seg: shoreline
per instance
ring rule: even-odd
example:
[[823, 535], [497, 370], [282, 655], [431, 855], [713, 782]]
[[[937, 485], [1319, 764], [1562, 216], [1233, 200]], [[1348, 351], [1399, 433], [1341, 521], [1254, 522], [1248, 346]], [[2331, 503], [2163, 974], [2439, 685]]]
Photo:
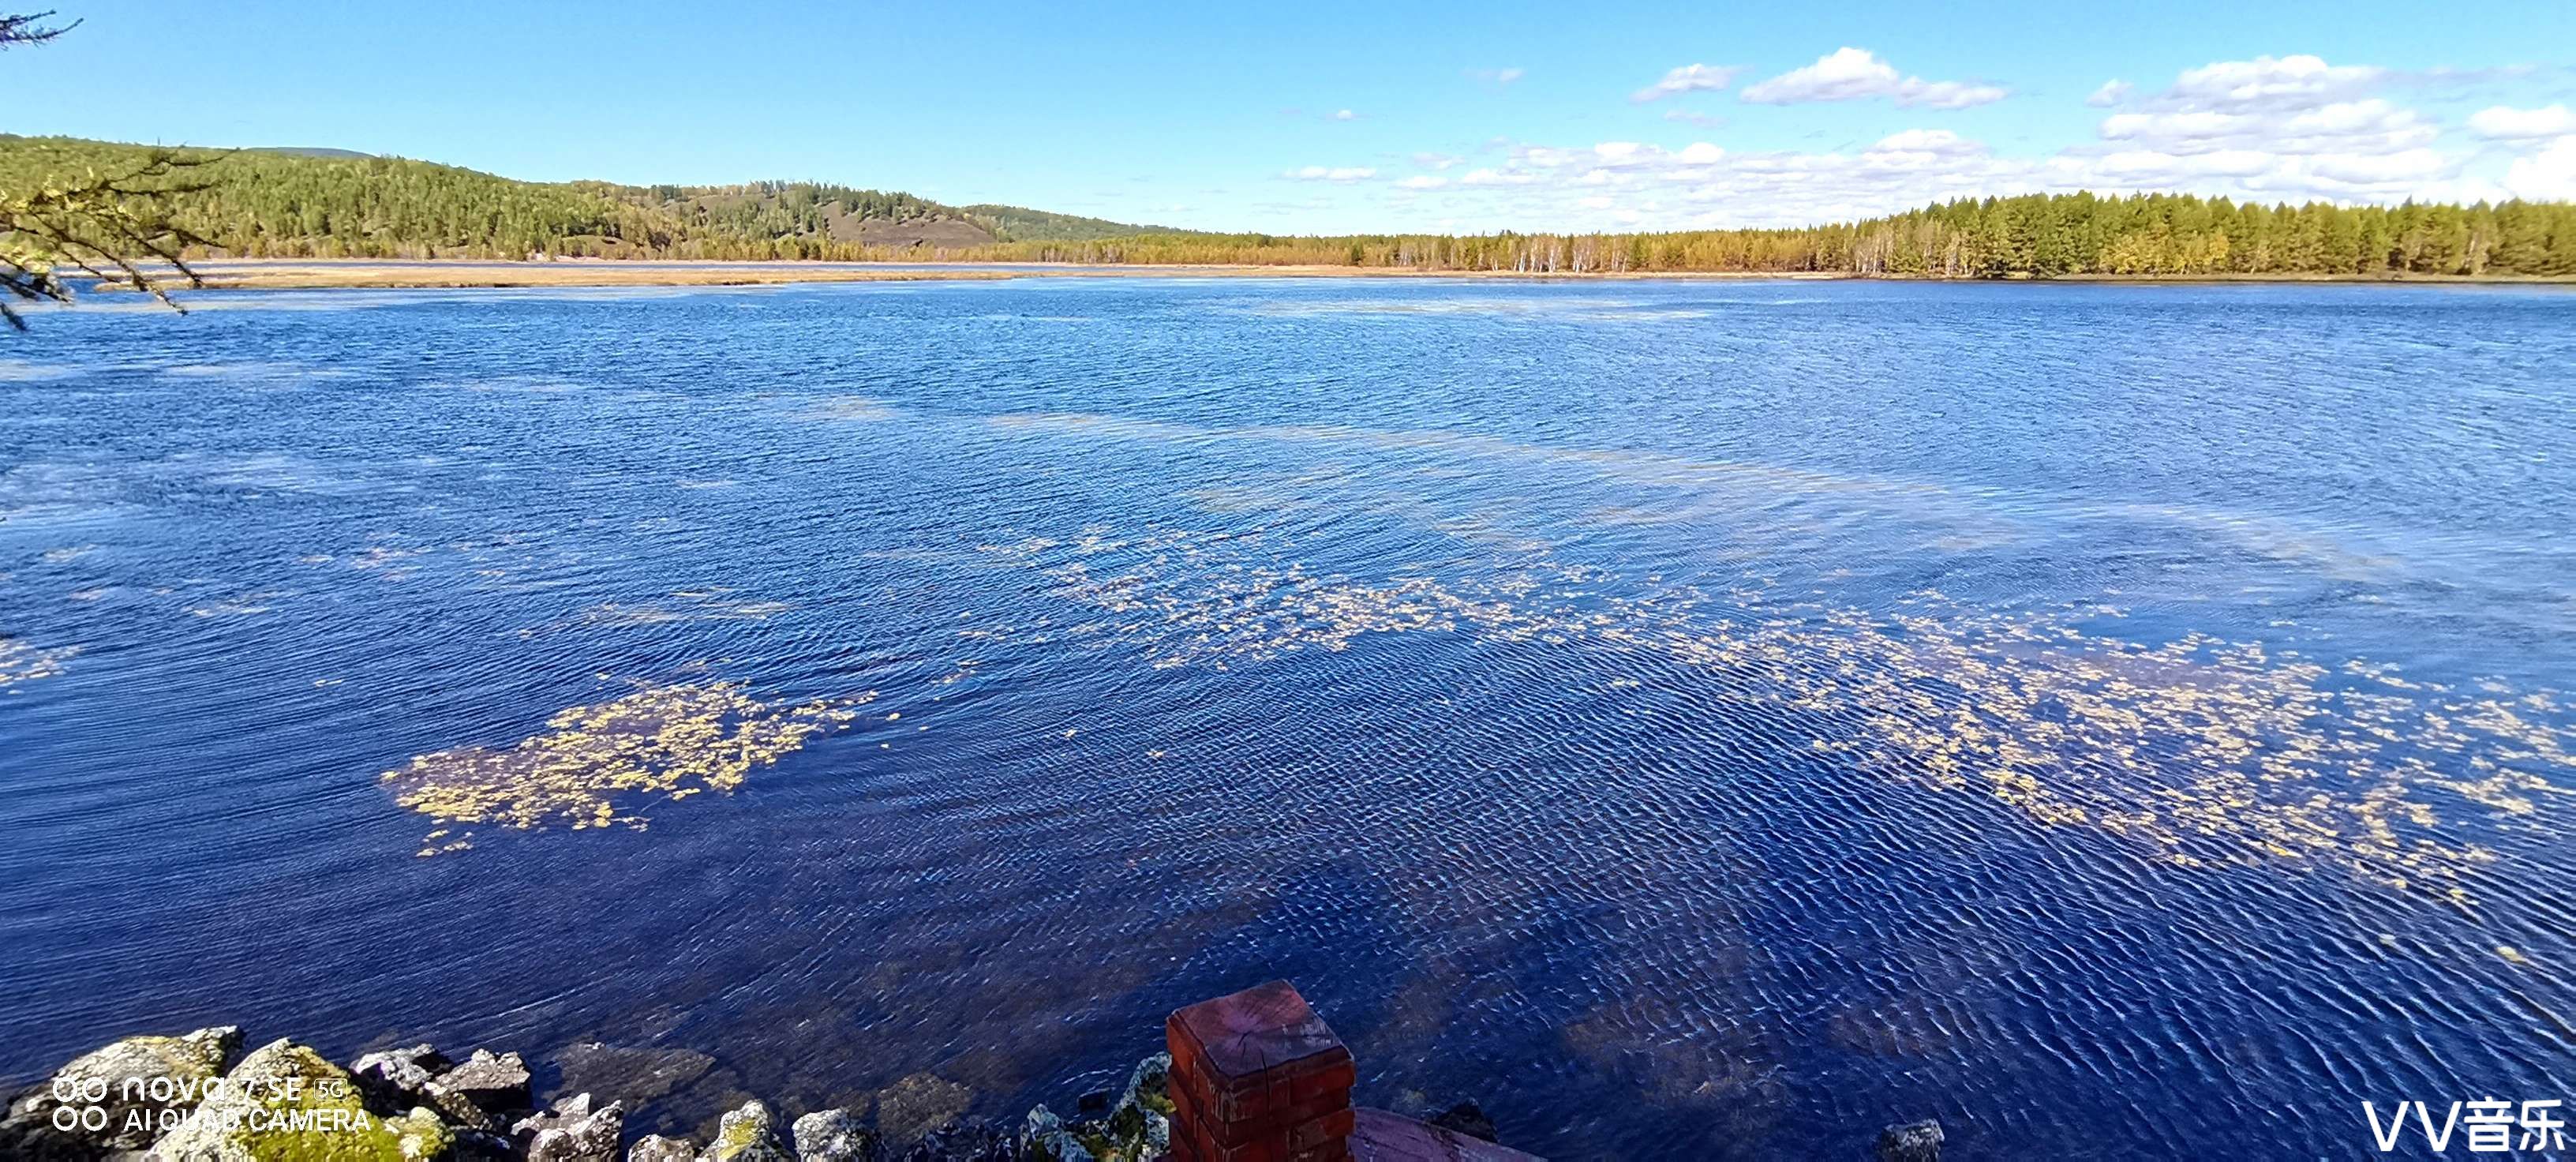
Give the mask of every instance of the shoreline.
[[[1465, 270], [1327, 265], [1173, 264], [1075, 265], [954, 263], [884, 264], [683, 260], [411, 260], [230, 258], [207, 260], [197, 265], [205, 290], [342, 289], [520, 289], [556, 287], [749, 286], [831, 283], [942, 281], [997, 281], [1024, 278], [1453, 278], [1535, 282], [1602, 281], [1736, 282], [1741, 281], [1861, 281], [2044, 284], [2089, 283], [2150, 285], [2331, 284], [2413, 286], [2576, 285], [2576, 277], [2501, 275], [2412, 276], [2303, 274], [2153, 276], [2078, 274], [2047, 278], [1970, 279], [1816, 271], [1563, 271]], [[99, 283], [96, 291], [130, 290], [115, 283]]]

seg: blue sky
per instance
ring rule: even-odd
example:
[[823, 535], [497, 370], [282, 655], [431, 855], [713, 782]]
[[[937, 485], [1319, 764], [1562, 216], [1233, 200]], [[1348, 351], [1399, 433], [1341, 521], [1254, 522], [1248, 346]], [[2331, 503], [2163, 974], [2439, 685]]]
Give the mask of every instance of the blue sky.
[[0, 130], [180, 144], [327, 146], [437, 160], [521, 178], [700, 183], [800, 177], [1172, 225], [1278, 232], [1638, 228], [1794, 223], [1852, 217], [1953, 196], [2053, 189], [2181, 189], [2292, 201], [2576, 195], [2576, 4], [2555, 0], [2462, 7], [2344, 3], [1693, 5], [894, 5], [158, 3], [50, 1], [84, 23], [55, 45], [0, 55], [12, 96]]

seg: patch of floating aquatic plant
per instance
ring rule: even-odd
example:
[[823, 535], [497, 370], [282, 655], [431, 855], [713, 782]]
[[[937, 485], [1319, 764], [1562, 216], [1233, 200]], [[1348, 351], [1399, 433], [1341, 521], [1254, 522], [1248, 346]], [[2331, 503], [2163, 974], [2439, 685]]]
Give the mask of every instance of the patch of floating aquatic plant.
[[985, 643], [1062, 637], [1136, 649], [1152, 667], [1260, 663], [1308, 649], [1344, 650], [1364, 634], [1454, 632], [1497, 643], [1592, 644], [1675, 660], [1708, 677], [1712, 697], [1761, 706], [1766, 720], [1804, 723], [1815, 755], [1938, 790], [1985, 795], [2041, 828], [2091, 828], [2138, 843], [2151, 857], [2180, 866], [2314, 862], [2342, 866], [2375, 882], [2468, 904], [2463, 872], [2498, 857], [2435, 809], [2482, 817], [2490, 830], [2559, 826], [2546, 813], [2565, 805], [2576, 755], [2570, 710], [2547, 692], [2520, 695], [2493, 681], [2471, 691], [2406, 679], [2392, 667], [2355, 662], [2335, 668], [2263, 645], [2194, 634], [2152, 646], [2095, 631], [2123, 611], [2100, 605], [2011, 613], [1979, 609], [1927, 590], [1878, 613], [1774, 598], [1761, 583], [1712, 594], [1650, 578], [1644, 592], [1601, 570], [1538, 560], [1451, 582], [1429, 570], [1375, 581], [1310, 572], [1261, 534], [1157, 533], [1139, 538], [984, 545], [987, 556], [1042, 572], [1056, 594], [1092, 614], [1006, 625], [968, 617], [958, 634]]
[[455, 824], [484, 824], [524, 829], [624, 826], [640, 830], [648, 824], [642, 808], [650, 800], [675, 801], [709, 791], [728, 792], [738, 788], [755, 769], [773, 764], [818, 736], [848, 724], [876, 694], [789, 704], [755, 700], [740, 681], [646, 685], [613, 700], [559, 711], [540, 731], [505, 748], [468, 746], [417, 756], [407, 766], [383, 773], [399, 804], [440, 821], [422, 856], [457, 846], [440, 844]]
[[63, 664], [81, 652], [78, 646], [40, 648], [16, 639], [0, 638], [0, 691], [15, 693], [10, 687], [23, 683], [56, 676], [62, 671]]

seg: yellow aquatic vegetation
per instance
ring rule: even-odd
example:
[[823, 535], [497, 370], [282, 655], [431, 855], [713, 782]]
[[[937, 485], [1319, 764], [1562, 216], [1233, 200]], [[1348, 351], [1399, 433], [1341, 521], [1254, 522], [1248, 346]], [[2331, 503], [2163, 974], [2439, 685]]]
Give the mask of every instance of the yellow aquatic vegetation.
[[[639, 801], [655, 797], [676, 800], [707, 791], [732, 791], [756, 770], [857, 718], [857, 707], [875, 699], [874, 690], [853, 698], [784, 705], [754, 700], [739, 681], [647, 686], [610, 701], [565, 709], [548, 720], [545, 729], [503, 749], [469, 746], [422, 755], [383, 776], [401, 805], [447, 824], [489, 824], [524, 829], [561, 825], [576, 829], [620, 825], [641, 829], [646, 825]], [[459, 848], [463, 840], [440, 844], [450, 829], [441, 827], [421, 854]]]
[[80, 652], [80, 646], [67, 646], [48, 649], [35, 647], [19, 640], [0, 638], [0, 690], [25, 682], [51, 677], [61, 673], [62, 665]]
[[1041, 539], [981, 547], [988, 556], [1037, 570], [1086, 615], [1016, 624], [961, 618], [960, 636], [976, 642], [1084, 637], [1137, 649], [1151, 666], [1224, 668], [1314, 649], [1343, 650], [1368, 633], [1449, 632], [1500, 643], [1596, 643], [1682, 663], [1704, 677], [1709, 697], [1752, 708], [1766, 721], [1811, 723], [1810, 753], [1937, 790], [1987, 795], [2041, 828], [2091, 827], [2145, 846], [2147, 856], [2173, 865], [2304, 863], [2336, 864], [2379, 883], [2469, 903], [2462, 873], [2497, 857], [2434, 809], [2482, 817], [2490, 828], [2564, 826], [2544, 816], [2567, 801], [2576, 735], [2554, 693], [2517, 694], [2500, 681], [2465, 690], [2403, 677], [2394, 666], [2357, 661], [2332, 668], [2269, 645], [2194, 634], [2151, 646], [2089, 629], [2125, 613], [2110, 605], [2007, 613], [1977, 608], [1926, 590], [1881, 613], [1775, 598], [1766, 578], [1715, 595], [1649, 577], [1644, 593], [1599, 569], [1536, 558], [1452, 582], [1429, 573], [1374, 582], [1313, 573], [1264, 535], [1161, 531], [1122, 540], [1094, 531], [1073, 545]]

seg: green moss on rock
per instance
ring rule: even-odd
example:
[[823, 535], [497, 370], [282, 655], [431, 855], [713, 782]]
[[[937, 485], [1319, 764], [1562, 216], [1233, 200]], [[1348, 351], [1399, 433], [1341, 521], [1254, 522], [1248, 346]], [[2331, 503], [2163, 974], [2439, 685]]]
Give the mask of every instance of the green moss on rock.
[[368, 1114], [349, 1075], [311, 1048], [282, 1039], [253, 1052], [225, 1076], [223, 1084], [176, 1129], [155, 1144], [151, 1156], [163, 1162], [429, 1162], [447, 1155], [454, 1137], [433, 1112], [417, 1107], [407, 1114], [381, 1118]]

